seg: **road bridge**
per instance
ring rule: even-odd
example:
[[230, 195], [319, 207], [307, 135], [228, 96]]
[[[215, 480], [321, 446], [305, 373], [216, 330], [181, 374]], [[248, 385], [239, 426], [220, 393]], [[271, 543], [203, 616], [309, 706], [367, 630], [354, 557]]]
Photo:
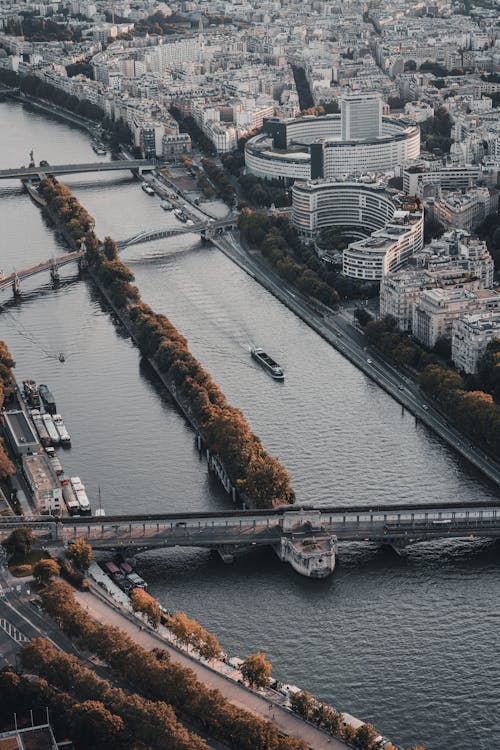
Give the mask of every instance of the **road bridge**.
[[173, 547], [203, 547], [216, 550], [226, 562], [230, 562], [238, 550], [259, 546], [271, 546], [282, 560], [288, 562], [300, 573], [309, 577], [323, 577], [334, 571], [337, 540], [349, 542], [369, 542], [390, 546], [399, 551], [409, 545], [430, 540], [479, 537], [500, 538], [500, 502], [464, 505], [457, 504], [391, 505], [372, 507], [286, 507], [265, 511], [232, 511], [99, 517], [49, 518], [44, 516], [28, 518], [0, 518], [0, 533], [8, 534], [15, 527], [26, 525], [44, 534], [54, 542], [66, 544], [78, 538], [85, 539], [95, 550], [120, 551], [132, 554], [151, 549]]
[[12, 288], [15, 297], [20, 295], [20, 285], [22, 280], [33, 276], [43, 272], [49, 271], [53, 281], [59, 281], [59, 269], [71, 263], [77, 263], [80, 269], [86, 266], [86, 248], [75, 251], [66, 253], [63, 255], [51, 258], [29, 267], [13, 272], [6, 276], [0, 276], [0, 291], [5, 289]]
[[206, 221], [161, 229], [144, 230], [126, 239], [118, 241], [117, 245], [120, 251], [130, 246], [147, 242], [157, 239], [190, 233], [198, 233], [207, 238], [217, 233], [232, 229], [237, 225], [237, 217], [231, 217], [226, 219]]
[[76, 164], [33, 166], [0, 170], [0, 179], [18, 179], [41, 178], [46, 175], [57, 175], [87, 173], [102, 172], [125, 171], [135, 171], [141, 173], [153, 170], [160, 165], [157, 160], [137, 159], [133, 160], [120, 160], [105, 162], [84, 163]]

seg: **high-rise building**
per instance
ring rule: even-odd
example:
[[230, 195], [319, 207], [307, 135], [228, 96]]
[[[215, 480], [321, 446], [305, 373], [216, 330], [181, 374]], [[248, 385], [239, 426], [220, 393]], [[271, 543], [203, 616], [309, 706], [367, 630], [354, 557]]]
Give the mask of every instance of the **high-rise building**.
[[382, 102], [380, 94], [376, 93], [364, 93], [360, 94], [346, 94], [341, 97], [341, 132], [343, 141], [352, 141], [376, 138], [381, 135], [382, 113]]

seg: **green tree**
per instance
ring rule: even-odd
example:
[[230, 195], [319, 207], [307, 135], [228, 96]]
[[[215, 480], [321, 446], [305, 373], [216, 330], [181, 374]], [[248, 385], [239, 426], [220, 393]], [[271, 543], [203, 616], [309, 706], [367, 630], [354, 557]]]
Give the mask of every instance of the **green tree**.
[[59, 576], [60, 570], [59, 566], [55, 560], [48, 558], [50, 559], [43, 559], [36, 563], [33, 569], [33, 575], [36, 581], [41, 584], [48, 584], [53, 577]]
[[18, 558], [24, 558], [31, 550], [35, 541], [35, 536], [31, 528], [27, 527], [20, 527], [13, 530], [6, 540], [2, 543], [8, 554]]
[[93, 557], [92, 547], [83, 539], [76, 539], [73, 544], [68, 547], [67, 554], [68, 558], [72, 560], [79, 569], [83, 570], [88, 570]]
[[271, 673], [272, 666], [270, 662], [265, 659], [265, 654], [261, 652], [257, 652], [257, 653], [249, 655], [243, 662], [241, 666], [241, 672], [244, 679], [248, 681], [251, 686], [256, 687], [264, 687], [268, 685]]

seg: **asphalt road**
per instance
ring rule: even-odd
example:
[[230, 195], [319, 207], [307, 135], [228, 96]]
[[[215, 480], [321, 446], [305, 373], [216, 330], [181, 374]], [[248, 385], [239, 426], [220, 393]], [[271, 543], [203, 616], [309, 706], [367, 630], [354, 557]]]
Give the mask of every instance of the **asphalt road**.
[[424, 394], [411, 374], [400, 370], [382, 358], [378, 352], [368, 348], [364, 336], [353, 323], [352, 309], [345, 309], [335, 312], [320, 303], [309, 299], [293, 288], [263, 262], [259, 255], [245, 252], [235, 233], [224, 234], [213, 239], [214, 244], [245, 271], [259, 282], [363, 372], [380, 386], [418, 419], [434, 431], [446, 442], [490, 479], [496, 486], [500, 488], [500, 464], [492, 460], [453, 427]]

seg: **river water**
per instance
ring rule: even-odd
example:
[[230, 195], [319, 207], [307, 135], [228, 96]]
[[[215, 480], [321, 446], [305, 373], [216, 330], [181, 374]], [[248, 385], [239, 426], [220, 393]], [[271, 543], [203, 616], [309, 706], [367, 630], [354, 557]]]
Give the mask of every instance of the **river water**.
[[[419, 741], [430, 750], [500, 747], [500, 670], [496, 661], [499, 648], [500, 551], [487, 541], [419, 546], [403, 560], [365, 545], [341, 546], [337, 571], [328, 581], [309, 581], [295, 574], [269, 551], [245, 554], [229, 567], [207, 551], [148, 553], [137, 561], [152, 590], [169, 609], [183, 609], [217, 633], [225, 649], [240, 656], [260, 648], [267, 652], [276, 677], [303, 687], [336, 707], [373, 722], [385, 735], [405, 745]], [[146, 302], [169, 317], [190, 342], [193, 351], [233, 403], [243, 410], [254, 430], [291, 472], [298, 499], [319, 504], [415, 501], [424, 502], [492, 499], [496, 491], [446, 446], [221, 253], [188, 235], [131, 247], [123, 253]], [[193, 434], [88, 281], [78, 280], [70, 266], [60, 287], [54, 290], [46, 277], [24, 285], [21, 302], [5, 300], [0, 317], [0, 338], [5, 338], [17, 363], [16, 376], [48, 383], [73, 437], [73, 447], [61, 455], [68, 473], [82, 477], [94, 506], [100, 486], [106, 512], [201, 510], [231, 507], [228, 497], [212, 479], [194, 447]], [[66, 182], [96, 219], [97, 234], [122, 239], [142, 230], [176, 224], [176, 218], [160, 209], [158, 199], [148, 197], [130, 176], [120, 174], [67, 177]], [[97, 161], [86, 133], [14, 103], [0, 103], [0, 166], [27, 164], [29, 150], [52, 163]], [[0, 267], [5, 273], [62, 252], [63, 246], [17, 183], [0, 183]], [[262, 345], [287, 369], [286, 383], [274, 383], [248, 356], [251, 344]], [[58, 351], [65, 352], [65, 364], [58, 362]]]

